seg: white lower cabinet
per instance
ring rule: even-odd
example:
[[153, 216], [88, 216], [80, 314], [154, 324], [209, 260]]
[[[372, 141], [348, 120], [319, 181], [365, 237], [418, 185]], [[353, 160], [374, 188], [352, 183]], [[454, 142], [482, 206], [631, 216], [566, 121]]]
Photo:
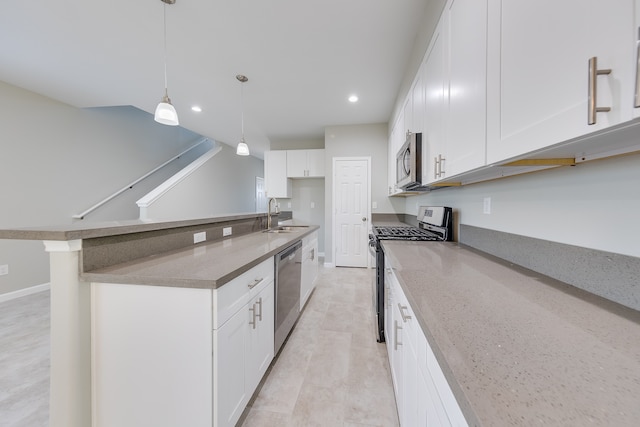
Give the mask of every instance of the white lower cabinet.
[[317, 277], [319, 269], [318, 255], [318, 232], [316, 231], [302, 239], [302, 264], [301, 281], [300, 304], [300, 310], [303, 308], [310, 296], [315, 286], [315, 281]]
[[407, 427], [427, 426], [432, 427], [467, 426], [464, 416], [439, 365], [407, 299], [394, 273], [388, 258], [386, 258], [385, 288], [389, 287], [390, 316], [391, 328], [386, 329], [387, 346], [400, 424]]
[[188, 426], [193, 427], [226, 427], [235, 425], [274, 356], [274, 259], [270, 258], [217, 289], [199, 289], [159, 286], [92, 283], [91, 323], [92, 427], [137, 427], [147, 425], [158, 427]]
[[272, 279], [263, 289], [218, 329], [213, 330], [214, 350], [213, 354], [214, 366], [214, 405], [213, 409], [216, 426], [234, 426], [240, 417], [244, 409], [273, 358], [274, 352], [274, 284]]

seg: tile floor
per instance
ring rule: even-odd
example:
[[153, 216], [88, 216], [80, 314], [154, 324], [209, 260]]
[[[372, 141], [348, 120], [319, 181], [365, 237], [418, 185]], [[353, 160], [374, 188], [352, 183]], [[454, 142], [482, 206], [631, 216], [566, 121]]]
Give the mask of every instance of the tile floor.
[[376, 343], [374, 334], [371, 285], [376, 270], [345, 268], [321, 268], [314, 292], [284, 347], [272, 365], [260, 391], [250, 406], [242, 427], [282, 427], [315, 426], [331, 427], [398, 426], [398, 420], [385, 345]]
[[0, 427], [48, 427], [49, 409], [50, 309], [49, 292], [39, 292], [39, 293], [0, 303]]
[[[334, 427], [398, 426], [398, 421], [385, 346], [376, 342], [374, 337], [371, 286], [375, 269], [329, 268], [321, 267], [315, 290], [298, 322], [267, 375], [259, 392], [251, 403], [241, 423], [243, 427], [293, 427], [312, 426]], [[42, 292], [0, 304], [0, 427], [46, 427], [48, 423], [49, 371], [49, 292]]]

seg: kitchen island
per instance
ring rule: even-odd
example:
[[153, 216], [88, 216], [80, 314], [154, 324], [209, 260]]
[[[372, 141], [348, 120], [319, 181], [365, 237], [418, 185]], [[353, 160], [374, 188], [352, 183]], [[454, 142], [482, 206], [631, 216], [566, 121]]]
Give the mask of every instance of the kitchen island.
[[[318, 226], [298, 227], [285, 232], [271, 233], [263, 232], [266, 225], [266, 214], [254, 213], [172, 221], [142, 221], [138, 220], [106, 223], [0, 230], [0, 239], [43, 240], [50, 257], [51, 311], [51, 368], [50, 427], [85, 427], [92, 424], [92, 375], [92, 341], [92, 304], [96, 299], [92, 294], [91, 283], [100, 283], [104, 286], [144, 288], [144, 292], [161, 289], [183, 289], [186, 296], [189, 290], [213, 292], [254, 269], [273, 260], [273, 256], [290, 244], [317, 230]], [[211, 312], [213, 302], [204, 303]], [[211, 323], [205, 325], [211, 337]], [[203, 240], [196, 244], [194, 239]]]
[[391, 268], [468, 424], [475, 426], [519, 425], [598, 426], [638, 426], [640, 421], [640, 313], [571, 286], [457, 243], [410, 242], [384, 241], [383, 247]]

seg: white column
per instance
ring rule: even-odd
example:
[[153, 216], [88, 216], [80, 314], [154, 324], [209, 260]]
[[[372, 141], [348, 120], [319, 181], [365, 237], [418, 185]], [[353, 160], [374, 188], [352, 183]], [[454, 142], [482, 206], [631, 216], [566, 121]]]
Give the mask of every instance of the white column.
[[91, 380], [90, 285], [79, 281], [81, 240], [69, 241], [44, 241], [45, 250], [50, 253], [51, 313], [50, 421], [49, 427], [87, 427], [91, 425]]

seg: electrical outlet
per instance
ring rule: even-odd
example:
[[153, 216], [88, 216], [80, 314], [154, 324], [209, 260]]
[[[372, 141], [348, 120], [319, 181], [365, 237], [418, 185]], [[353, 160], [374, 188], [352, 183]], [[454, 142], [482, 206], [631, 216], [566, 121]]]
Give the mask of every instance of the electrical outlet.
[[312, 209], [315, 208], [315, 203], [313, 202], [311, 202], [310, 206]]
[[0, 265], [0, 276], [5, 275], [7, 275], [9, 272], [9, 266], [7, 265]]
[[206, 241], [206, 232], [200, 232], [198, 233], [194, 233], [193, 238], [194, 236], [194, 244], [200, 243], [201, 242]]
[[223, 236], [227, 236], [232, 235], [232, 227], [224, 227], [223, 230]]
[[491, 198], [489, 197], [485, 197], [483, 201], [483, 213], [486, 214], [491, 214]]
[[288, 202], [287, 204], [289, 209], [290, 207], [291, 209], [292, 204], [291, 206], [291, 202]]
[[372, 209], [377, 209], [378, 205], [377, 207], [377, 202], [375, 201], [373, 202], [372, 203]]

